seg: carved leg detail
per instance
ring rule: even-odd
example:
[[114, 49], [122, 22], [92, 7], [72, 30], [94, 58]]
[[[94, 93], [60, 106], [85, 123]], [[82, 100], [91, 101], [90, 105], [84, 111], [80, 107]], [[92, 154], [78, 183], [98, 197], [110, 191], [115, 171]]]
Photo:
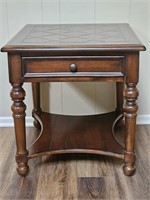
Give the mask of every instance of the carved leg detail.
[[22, 87], [22, 84], [13, 84], [13, 88], [10, 94], [12, 99], [14, 102], [11, 108], [13, 113], [15, 130], [16, 141], [17, 151], [16, 156], [16, 160], [18, 165], [17, 170], [20, 175], [24, 176], [28, 173], [29, 169], [28, 164], [27, 166], [28, 159], [27, 157], [28, 153], [26, 149], [26, 140], [25, 121], [25, 114], [26, 106], [23, 101], [25, 96], [25, 92]]
[[135, 170], [134, 164], [135, 162], [135, 155], [134, 150], [135, 142], [136, 124], [136, 119], [138, 107], [136, 103], [136, 102], [138, 95], [138, 91], [136, 88], [136, 84], [132, 83], [127, 83], [127, 86], [124, 91], [125, 102], [124, 105], [125, 126], [125, 136], [126, 134], [125, 143], [125, 152], [124, 156], [125, 156], [124, 160], [125, 164], [123, 168], [125, 175], [130, 176], [134, 174]]
[[34, 108], [32, 112], [32, 116], [34, 117], [34, 126], [39, 129], [41, 128], [40, 124], [36, 118], [35, 119], [34, 114], [40, 115], [41, 114], [40, 101], [40, 83], [32, 83], [32, 87], [33, 101]]

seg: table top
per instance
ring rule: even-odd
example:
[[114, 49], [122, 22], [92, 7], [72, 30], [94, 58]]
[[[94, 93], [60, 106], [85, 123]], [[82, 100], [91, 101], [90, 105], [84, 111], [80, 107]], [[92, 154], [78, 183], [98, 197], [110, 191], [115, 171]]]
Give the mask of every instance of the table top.
[[39, 24], [29, 24], [24, 27], [6, 46], [2, 48], [2, 51], [8, 52], [13, 51], [24, 51], [29, 50], [33, 51], [57, 49], [93, 49], [91, 48], [102, 50], [125, 50], [140, 51], [145, 50], [145, 48], [131, 28], [128, 24], [58, 24], [60, 25], [46, 24], [41, 25]]

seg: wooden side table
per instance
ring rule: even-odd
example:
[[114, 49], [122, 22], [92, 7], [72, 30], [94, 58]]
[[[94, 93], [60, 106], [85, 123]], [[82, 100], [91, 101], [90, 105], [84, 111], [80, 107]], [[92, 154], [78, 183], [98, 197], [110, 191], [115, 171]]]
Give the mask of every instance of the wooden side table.
[[[29, 172], [28, 161], [29, 159], [47, 154], [66, 153], [84, 153], [99, 154], [117, 157], [123, 159], [125, 164], [123, 168], [125, 175], [130, 176], [135, 172], [135, 156], [134, 149], [136, 126], [136, 119], [138, 107], [136, 103], [138, 95], [138, 91], [136, 87], [139, 77], [139, 51], [144, 51], [145, 48], [138, 39], [128, 24], [72, 24], [68, 25], [27, 25], [1, 50], [8, 53], [9, 79], [12, 86], [11, 95], [13, 102], [12, 109], [13, 113], [17, 147], [16, 160], [18, 165], [17, 170], [19, 174], [24, 176]], [[54, 82], [56, 81], [103, 81], [116, 82], [117, 96], [117, 109], [113, 112], [99, 115], [85, 116], [66, 116], [46, 113], [42, 111], [40, 104], [40, 82]], [[33, 100], [34, 104], [33, 115], [35, 119], [34, 125], [39, 129], [40, 133], [38, 137], [32, 145], [27, 150], [26, 145], [25, 116], [26, 105], [24, 104], [25, 92], [22, 86], [24, 82], [31, 82], [33, 91]], [[125, 147], [121, 146], [114, 135], [115, 126], [123, 116], [125, 120]]]

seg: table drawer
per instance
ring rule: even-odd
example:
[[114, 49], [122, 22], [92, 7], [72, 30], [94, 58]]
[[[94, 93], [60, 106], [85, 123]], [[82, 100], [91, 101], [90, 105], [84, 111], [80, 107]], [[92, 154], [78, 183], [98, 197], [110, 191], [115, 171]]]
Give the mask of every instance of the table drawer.
[[75, 73], [80, 75], [80, 73], [86, 72], [121, 72], [122, 70], [123, 62], [123, 58], [122, 56], [118, 57], [119, 56], [107, 57], [97, 57], [99, 56], [93, 57], [94, 56], [90, 57], [37, 57], [39, 58], [31, 57], [24, 57], [22, 60], [23, 71], [24, 75], [27, 74], [37, 73], [40, 74], [47, 73], [57, 74], [66, 73]]

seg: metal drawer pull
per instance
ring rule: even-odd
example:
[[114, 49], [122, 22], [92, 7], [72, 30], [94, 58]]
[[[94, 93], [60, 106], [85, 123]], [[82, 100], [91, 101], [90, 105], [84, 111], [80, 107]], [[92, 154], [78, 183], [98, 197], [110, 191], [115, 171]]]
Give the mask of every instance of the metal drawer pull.
[[70, 64], [70, 68], [71, 72], [77, 72], [77, 65], [75, 64]]

